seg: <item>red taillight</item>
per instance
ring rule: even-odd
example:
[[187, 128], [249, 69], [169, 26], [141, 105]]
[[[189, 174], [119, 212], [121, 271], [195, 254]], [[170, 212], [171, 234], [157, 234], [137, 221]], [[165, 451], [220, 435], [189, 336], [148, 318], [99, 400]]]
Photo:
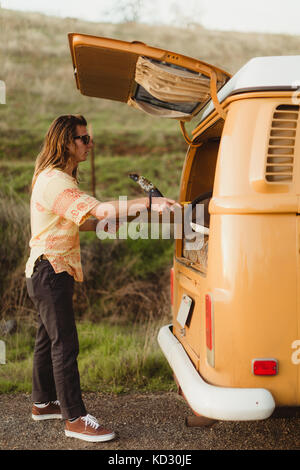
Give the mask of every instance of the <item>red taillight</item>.
[[174, 270], [173, 266], [170, 270], [170, 293], [171, 301], [171, 305], [173, 305], [174, 288]]
[[206, 308], [206, 345], [209, 350], [212, 350], [213, 346], [212, 329], [212, 302], [211, 297], [208, 293], [205, 298]]
[[278, 361], [275, 359], [254, 359], [252, 362], [252, 371], [254, 375], [258, 375], [260, 376], [264, 375], [269, 376], [276, 375], [278, 371]]
[[208, 364], [212, 367], [215, 367], [215, 356], [214, 333], [214, 309], [213, 298], [211, 294], [206, 294], [205, 299], [205, 306], [206, 328], [206, 355]]

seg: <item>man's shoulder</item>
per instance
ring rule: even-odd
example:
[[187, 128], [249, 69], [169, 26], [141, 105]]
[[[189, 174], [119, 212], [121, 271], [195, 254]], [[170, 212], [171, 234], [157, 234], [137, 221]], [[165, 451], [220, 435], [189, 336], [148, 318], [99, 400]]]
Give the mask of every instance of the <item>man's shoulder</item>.
[[58, 178], [63, 180], [68, 181], [75, 183], [77, 183], [76, 182], [75, 178], [72, 177], [62, 170], [57, 168], [53, 168], [52, 167], [42, 170], [42, 171], [39, 176], [43, 178], [49, 179]]

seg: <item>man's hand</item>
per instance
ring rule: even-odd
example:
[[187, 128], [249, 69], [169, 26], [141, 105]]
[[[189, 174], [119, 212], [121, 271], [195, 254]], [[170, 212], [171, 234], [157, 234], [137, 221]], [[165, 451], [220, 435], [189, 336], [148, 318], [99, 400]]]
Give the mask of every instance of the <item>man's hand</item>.
[[151, 210], [158, 212], [162, 212], [167, 210], [172, 211], [176, 210], [174, 209], [183, 207], [180, 204], [173, 200], [168, 198], [162, 197], [153, 197], [152, 199]]

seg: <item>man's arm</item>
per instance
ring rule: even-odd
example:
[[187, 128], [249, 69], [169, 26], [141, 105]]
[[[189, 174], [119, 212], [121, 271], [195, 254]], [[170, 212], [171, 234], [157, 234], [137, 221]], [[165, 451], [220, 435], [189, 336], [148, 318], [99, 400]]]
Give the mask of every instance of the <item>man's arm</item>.
[[143, 211], [149, 209], [149, 200], [147, 197], [131, 200], [127, 200], [123, 203], [119, 201], [109, 201], [102, 203], [100, 203], [90, 211], [91, 215], [92, 215], [99, 220], [108, 219], [113, 219], [117, 220], [120, 218], [127, 217], [130, 212], [131, 208], [135, 208], [137, 210]]
[[[129, 215], [134, 216], [134, 214], [130, 214], [132, 208], [134, 213], [137, 211], [145, 211], [149, 210], [149, 198], [147, 197], [126, 201], [125, 205], [120, 203], [119, 201], [112, 201], [104, 203], [100, 203], [91, 210], [90, 213], [94, 218], [87, 219], [79, 228], [80, 231], [96, 231], [96, 229], [98, 222], [104, 219], [115, 219], [118, 230], [119, 224], [119, 220]], [[180, 206], [174, 200], [162, 197], [156, 197], [152, 199], [152, 209], [159, 212], [175, 206]]]
[[[118, 220], [128, 216], [136, 216], [137, 212], [149, 211], [150, 206], [149, 197], [144, 197], [123, 202], [121, 201], [111, 201], [103, 203], [100, 203], [94, 208], [89, 212], [95, 217], [100, 220], [107, 219], [114, 219]], [[168, 198], [162, 197], [153, 197], [152, 200], [152, 204], [151, 209], [158, 212], [162, 212], [168, 208], [172, 210], [176, 206], [181, 206], [173, 200]]]
[[79, 227], [79, 231], [96, 231], [97, 223], [98, 225], [99, 220], [95, 218], [89, 218]]

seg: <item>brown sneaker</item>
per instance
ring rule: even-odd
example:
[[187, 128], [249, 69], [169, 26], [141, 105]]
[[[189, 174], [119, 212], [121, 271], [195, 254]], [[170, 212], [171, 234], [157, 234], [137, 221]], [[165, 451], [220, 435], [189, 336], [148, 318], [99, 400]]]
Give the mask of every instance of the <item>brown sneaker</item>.
[[41, 407], [34, 404], [33, 403], [32, 412], [32, 418], [35, 420], [39, 420], [56, 419], [60, 419], [62, 418], [60, 406], [59, 401], [53, 401], [46, 404]]
[[66, 436], [80, 439], [91, 442], [101, 442], [111, 440], [115, 437], [115, 433], [102, 427], [98, 422], [96, 418], [88, 414], [86, 416], [80, 417], [75, 420], [71, 422], [68, 420], [66, 421], [65, 432]]

